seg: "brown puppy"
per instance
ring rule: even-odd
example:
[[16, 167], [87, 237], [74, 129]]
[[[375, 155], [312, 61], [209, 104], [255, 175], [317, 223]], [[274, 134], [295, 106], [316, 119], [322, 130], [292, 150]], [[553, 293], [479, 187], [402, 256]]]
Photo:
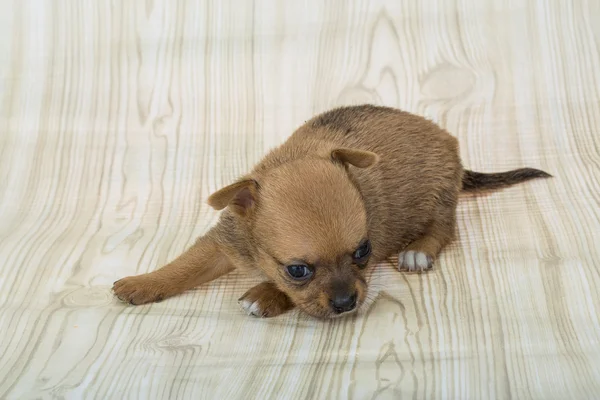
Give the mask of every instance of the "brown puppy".
[[435, 124], [421, 117], [390, 108], [366, 105], [334, 109], [312, 119], [299, 128], [283, 145], [272, 151], [246, 176], [210, 196], [208, 203], [217, 210], [223, 209], [219, 222], [182, 255], [169, 264], [154, 272], [122, 279], [114, 284], [113, 291], [121, 300], [136, 304], [158, 301], [212, 280], [237, 268], [246, 268], [263, 273], [268, 280], [249, 290], [239, 301], [248, 314], [265, 317], [276, 316], [296, 306], [315, 317], [331, 317], [352, 312], [363, 303], [367, 290], [364, 270], [399, 252], [399, 270], [428, 271], [441, 249], [453, 239], [455, 228], [455, 212], [460, 192], [502, 187], [534, 178], [551, 176], [541, 170], [525, 168], [502, 173], [486, 174], [463, 170], [459, 156], [457, 140]]

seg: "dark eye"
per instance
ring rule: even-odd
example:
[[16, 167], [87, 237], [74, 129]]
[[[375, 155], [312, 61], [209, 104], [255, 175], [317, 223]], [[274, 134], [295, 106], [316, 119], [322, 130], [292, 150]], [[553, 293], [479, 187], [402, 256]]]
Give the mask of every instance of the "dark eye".
[[353, 257], [354, 261], [359, 262], [364, 262], [371, 252], [371, 246], [370, 241], [366, 240], [368, 241], [363, 242], [357, 250], [353, 253]]
[[311, 277], [313, 272], [309, 269], [307, 265], [302, 264], [298, 264], [296, 265], [290, 265], [286, 267], [287, 271], [291, 278], [295, 279], [296, 280], [305, 280]]

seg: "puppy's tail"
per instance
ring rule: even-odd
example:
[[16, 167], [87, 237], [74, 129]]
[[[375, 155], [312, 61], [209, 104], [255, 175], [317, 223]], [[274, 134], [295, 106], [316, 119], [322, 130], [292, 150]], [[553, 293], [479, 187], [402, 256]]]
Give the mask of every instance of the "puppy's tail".
[[462, 180], [462, 192], [471, 192], [498, 189], [537, 178], [548, 178], [553, 176], [543, 171], [532, 168], [522, 168], [499, 173], [481, 173], [468, 170], [464, 170], [464, 174]]

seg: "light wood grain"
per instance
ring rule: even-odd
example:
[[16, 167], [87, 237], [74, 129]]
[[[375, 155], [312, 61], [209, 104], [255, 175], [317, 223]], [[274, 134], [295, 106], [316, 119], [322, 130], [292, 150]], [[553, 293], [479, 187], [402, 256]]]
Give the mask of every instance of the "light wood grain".
[[[180, 398], [231, 399], [242, 398], [600, 399], [600, 168], [600, 4], [597, 0], [563, 1], [456, 0], [354, 1], [36, 1], [0, 1], [0, 398]], [[211, 192], [232, 181], [312, 115], [336, 105], [368, 102], [399, 107], [434, 119], [460, 138], [465, 165], [477, 170], [496, 171], [526, 165], [544, 169], [556, 175], [553, 180], [529, 183], [487, 196], [463, 199], [459, 209], [459, 239], [443, 253], [434, 273], [406, 276], [383, 264], [370, 278], [376, 299], [366, 313], [347, 319], [321, 323], [294, 312], [272, 320], [250, 319], [239, 310], [236, 299], [257, 280], [235, 273], [184, 295], [151, 306], [129, 307], [114, 300], [108, 288], [117, 278], [154, 269], [177, 255], [217, 219], [204, 201]]]

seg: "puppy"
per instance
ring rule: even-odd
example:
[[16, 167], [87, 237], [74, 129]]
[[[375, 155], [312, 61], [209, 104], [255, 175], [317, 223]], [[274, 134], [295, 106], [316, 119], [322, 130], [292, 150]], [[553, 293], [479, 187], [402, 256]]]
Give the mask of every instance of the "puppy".
[[245, 292], [239, 302], [251, 316], [273, 317], [296, 307], [315, 317], [328, 318], [352, 313], [364, 302], [367, 291], [365, 270], [395, 254], [399, 254], [398, 269], [405, 271], [423, 271], [431, 269], [437, 255], [454, 237], [456, 208], [460, 192], [494, 189], [536, 178], [551, 177], [544, 171], [528, 168], [490, 174], [464, 170], [460, 160], [457, 140], [442, 128], [424, 118], [391, 108], [364, 105], [338, 108], [315, 117], [296, 130], [284, 144], [269, 153], [248, 175], [211, 195], [208, 200], [209, 205], [222, 212], [218, 223], [183, 254], [167, 265], [153, 272], [125, 278], [115, 282], [113, 290], [118, 298], [135, 305], [159, 301], [217, 278], [237, 268], [262, 272], [267, 280]]

